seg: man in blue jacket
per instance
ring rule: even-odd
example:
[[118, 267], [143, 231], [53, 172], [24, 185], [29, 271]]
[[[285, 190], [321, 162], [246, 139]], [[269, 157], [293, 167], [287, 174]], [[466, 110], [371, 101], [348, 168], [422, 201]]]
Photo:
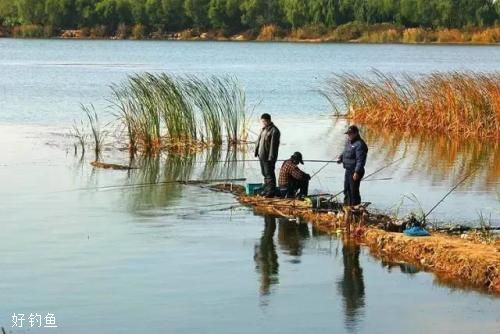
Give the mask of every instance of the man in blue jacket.
[[344, 189], [344, 204], [350, 206], [354, 206], [361, 203], [360, 188], [360, 183], [364, 176], [365, 172], [365, 166], [367, 157], [368, 149], [367, 145], [360, 136], [358, 127], [352, 124], [345, 133], [348, 137], [344, 151], [338, 158], [338, 163], [342, 163], [345, 170]]

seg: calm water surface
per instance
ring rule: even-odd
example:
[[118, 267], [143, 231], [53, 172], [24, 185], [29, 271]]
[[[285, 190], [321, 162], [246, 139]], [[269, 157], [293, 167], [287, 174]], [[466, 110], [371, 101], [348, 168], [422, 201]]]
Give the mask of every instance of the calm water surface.
[[[465, 69], [484, 71], [500, 70], [500, 47], [365, 45], [306, 45], [302, 44], [0, 40], [0, 136], [3, 150], [0, 160], [0, 225], [3, 238], [0, 247], [0, 325], [15, 333], [57, 332], [64, 333], [221, 333], [310, 333], [321, 332], [350, 333], [471, 333], [497, 333], [500, 329], [500, 302], [498, 298], [441, 284], [430, 274], [418, 272], [404, 264], [384, 264], [370, 256], [367, 250], [319, 233], [306, 225], [258, 215], [235, 205], [233, 197], [198, 187], [173, 184], [139, 187], [129, 185], [159, 181], [227, 176], [259, 180], [258, 168], [252, 164], [206, 168], [204, 154], [190, 159], [168, 156], [135, 161], [141, 169], [130, 172], [91, 170], [87, 158], [82, 161], [72, 155], [72, 139], [65, 136], [73, 121], [80, 118], [79, 103], [92, 103], [101, 110], [108, 105], [109, 85], [139, 71], [167, 71], [179, 74], [234, 74], [246, 87], [250, 104], [260, 103], [255, 113], [272, 112], [283, 133], [282, 158], [299, 149], [310, 159], [330, 159], [340, 151], [345, 122], [331, 120], [326, 103], [312, 90], [333, 72], [351, 71], [368, 76], [371, 68], [394, 73]], [[500, 209], [498, 202], [500, 153], [497, 145], [473, 141], [455, 143], [443, 138], [412, 137], [364, 128], [370, 147], [369, 173], [406, 154], [403, 160], [378, 175], [385, 180], [364, 183], [363, 196], [379, 209], [390, 209], [405, 193], [414, 193], [425, 208], [430, 208], [469, 167], [482, 166], [479, 173], [444, 203], [434, 215], [435, 219], [473, 222], [480, 210], [497, 222]], [[28, 313], [55, 313], [60, 327], [54, 331], [11, 329], [11, 314]], [[328, 166], [311, 185], [317, 191], [337, 191], [341, 186], [342, 172], [338, 166]], [[113, 150], [104, 152], [106, 162], [128, 163], [125, 155]], [[307, 164], [305, 168], [312, 172], [322, 166]]]

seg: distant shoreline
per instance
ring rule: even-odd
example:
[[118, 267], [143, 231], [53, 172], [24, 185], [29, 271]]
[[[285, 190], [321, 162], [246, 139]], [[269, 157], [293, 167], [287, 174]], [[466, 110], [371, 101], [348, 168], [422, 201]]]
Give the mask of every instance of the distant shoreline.
[[195, 32], [191, 29], [173, 33], [147, 32], [144, 27], [128, 27], [117, 31], [113, 34], [107, 34], [105, 27], [83, 28], [84, 29], [54, 31], [52, 28], [34, 25], [25, 25], [7, 29], [0, 27], [0, 38], [31, 39], [105, 40], [142, 40], [165, 41], [195, 41], [272, 42], [309, 43], [338, 43], [361, 44], [386, 44], [471, 45], [500, 45], [500, 27], [480, 28], [471, 28], [467, 30], [451, 29], [399, 28], [392, 26], [379, 25], [366, 27], [362, 30], [354, 28], [350, 29], [337, 29], [325, 32], [311, 31], [300, 29], [289, 31], [283, 31], [272, 25], [263, 27], [258, 34], [247, 31], [231, 35], [225, 35], [218, 31]]

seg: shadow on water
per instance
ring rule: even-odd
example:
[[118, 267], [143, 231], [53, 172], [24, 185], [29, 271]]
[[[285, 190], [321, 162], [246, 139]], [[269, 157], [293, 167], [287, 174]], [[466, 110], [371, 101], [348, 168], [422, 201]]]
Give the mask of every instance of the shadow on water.
[[307, 223], [296, 223], [284, 218], [279, 219], [278, 237], [278, 241], [280, 245], [280, 248], [288, 253], [288, 255], [293, 256], [292, 260], [289, 262], [296, 263], [300, 263], [300, 258], [302, 254], [303, 250], [305, 246], [305, 242], [310, 238], [310, 234], [309, 227]]
[[455, 184], [466, 175], [474, 173], [463, 185], [471, 186], [480, 190], [493, 191], [498, 187], [498, 180], [500, 176], [500, 142], [492, 140], [484, 141], [473, 139], [462, 140], [455, 138], [451, 138], [438, 134], [431, 136], [425, 133], [395, 132], [370, 126], [364, 129], [364, 134], [368, 142], [377, 148], [372, 154], [387, 161], [396, 159], [403, 152], [407, 157], [409, 169], [407, 177], [423, 177], [430, 178], [433, 183], [447, 181], [451, 184]]
[[[280, 248], [286, 254], [292, 257], [289, 263], [299, 264], [301, 256], [307, 240], [311, 238], [311, 232], [307, 223], [296, 223], [285, 218], [279, 218], [265, 214], [264, 219], [264, 229], [261, 237], [259, 241], [254, 247], [254, 259], [256, 266], [256, 270], [260, 276], [260, 293], [262, 296], [269, 295], [272, 291], [272, 286], [279, 284], [279, 266], [277, 249], [274, 238], [277, 229], [278, 230], [277, 237]], [[313, 227], [313, 235], [319, 235], [320, 232]]]
[[365, 303], [365, 288], [363, 275], [363, 271], [360, 265], [360, 260], [359, 260], [361, 248], [358, 244], [348, 241], [344, 241], [342, 248], [343, 265], [344, 267], [342, 278], [337, 283], [337, 288], [343, 299], [344, 308], [345, 324], [346, 328], [350, 331], [356, 330], [358, 322], [362, 316]]
[[277, 218], [272, 216], [266, 215], [264, 218], [264, 228], [259, 243], [254, 246], [254, 258], [256, 265], [256, 269], [260, 276], [260, 295], [269, 295], [271, 291], [272, 286], [279, 283], [279, 269], [278, 256], [274, 240], [274, 235], [276, 230]]
[[[254, 258], [256, 266], [256, 270], [259, 275], [260, 287], [259, 286], [261, 296], [267, 296], [271, 295], [273, 286], [279, 285], [279, 258], [274, 238], [276, 230], [278, 230], [277, 238], [281, 249], [288, 255], [293, 257], [290, 263], [299, 264], [307, 239], [318, 237], [325, 234], [313, 228], [311, 233], [308, 223], [298, 223], [281, 218], [266, 215], [264, 218], [264, 228], [261, 238], [254, 248]], [[363, 278], [363, 272], [359, 261], [361, 247], [355, 243], [347, 241], [342, 241], [342, 254], [344, 269], [342, 278], [337, 283], [337, 288], [339, 293], [343, 298], [345, 321], [345, 325], [348, 330], [355, 330], [358, 322], [362, 316], [362, 312], [365, 305], [365, 290]]]
[[[366, 297], [363, 270], [360, 263], [361, 247], [358, 243], [348, 239], [338, 239], [318, 230], [305, 222], [299, 223], [282, 218], [264, 215], [264, 227], [260, 238], [254, 247], [254, 254], [255, 268], [259, 278], [259, 290], [261, 297], [267, 297], [261, 300], [261, 305], [266, 306], [273, 291], [279, 284], [280, 261], [275, 237], [285, 259], [292, 256], [291, 264], [300, 264], [304, 249], [311, 246], [308, 241], [327, 236], [342, 248], [341, 252], [334, 252], [335, 256], [342, 256], [343, 271], [341, 276], [335, 283], [337, 292], [342, 299], [344, 318], [344, 324], [347, 331], [354, 332], [358, 329], [359, 323], [363, 318], [366, 301]], [[419, 272], [417, 268], [407, 263], [382, 262], [380, 264], [390, 272], [397, 267], [401, 273], [413, 275]]]

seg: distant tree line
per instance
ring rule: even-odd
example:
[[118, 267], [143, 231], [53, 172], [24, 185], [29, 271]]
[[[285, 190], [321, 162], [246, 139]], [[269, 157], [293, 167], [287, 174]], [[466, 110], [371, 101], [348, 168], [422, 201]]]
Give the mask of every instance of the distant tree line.
[[328, 29], [351, 22], [367, 24], [389, 23], [407, 27], [444, 28], [487, 27], [500, 23], [500, 0], [265, 0], [0, 0], [0, 24], [7, 28], [19, 25], [32, 25], [49, 26], [59, 29], [80, 29], [86, 27], [105, 26], [112, 32], [120, 26], [131, 26], [140, 25], [149, 31], [179, 31], [191, 28], [201, 30], [220, 30], [226, 33], [234, 33], [246, 30], [258, 31], [265, 25], [271, 24], [284, 29], [294, 29], [310, 26], [320, 26]]

